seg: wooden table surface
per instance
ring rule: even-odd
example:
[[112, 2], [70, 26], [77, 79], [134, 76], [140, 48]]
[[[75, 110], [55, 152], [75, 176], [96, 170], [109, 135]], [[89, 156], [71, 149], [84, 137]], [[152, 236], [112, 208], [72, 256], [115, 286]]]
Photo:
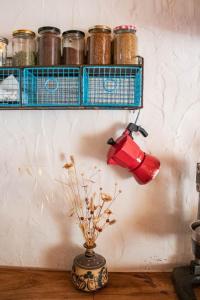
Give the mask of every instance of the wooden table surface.
[[[123, 300], [177, 300], [174, 289], [171, 282], [171, 273], [110, 273], [108, 286], [98, 292], [90, 294], [84, 293], [77, 290], [72, 285], [69, 272], [44, 270], [29, 268], [10, 268], [0, 267], [0, 300], [66, 300], [70, 299], [75, 300]], [[198, 298], [200, 300], [200, 290], [197, 290]]]

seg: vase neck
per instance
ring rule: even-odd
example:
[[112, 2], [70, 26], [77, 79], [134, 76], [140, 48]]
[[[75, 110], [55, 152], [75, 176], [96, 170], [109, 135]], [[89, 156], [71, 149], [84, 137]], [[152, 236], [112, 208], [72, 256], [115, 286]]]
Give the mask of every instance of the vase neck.
[[85, 254], [85, 256], [90, 257], [94, 256], [94, 250], [92, 249], [86, 249]]
[[96, 244], [92, 245], [94, 246], [87, 246], [87, 244], [84, 244], [85, 249], [86, 247], [85, 256], [90, 257], [94, 256], [95, 252], [94, 253], [94, 249], [96, 246]]

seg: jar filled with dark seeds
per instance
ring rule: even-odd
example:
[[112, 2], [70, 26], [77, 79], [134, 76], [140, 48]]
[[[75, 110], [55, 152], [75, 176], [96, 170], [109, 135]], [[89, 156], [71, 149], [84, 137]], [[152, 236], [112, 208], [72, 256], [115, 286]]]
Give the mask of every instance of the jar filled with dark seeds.
[[85, 48], [85, 42], [84, 38], [85, 36], [84, 32], [77, 30], [71, 30], [63, 32], [62, 37], [63, 35], [63, 64], [68, 65], [79, 65], [84, 64], [84, 60], [85, 52], [84, 54]]
[[13, 32], [12, 47], [12, 56], [13, 54], [12, 62], [13, 66], [28, 66], [35, 65], [36, 63], [36, 47], [35, 34], [33, 31], [25, 29], [21, 29]]
[[90, 64], [103, 65], [107, 64], [111, 64], [111, 28], [107, 26], [103, 25], [97, 25], [89, 29], [90, 36], [88, 40], [89, 44], [87, 45], [88, 51], [88, 63]]
[[53, 27], [49, 26], [45, 26], [38, 29], [38, 34], [40, 35], [38, 39], [38, 64], [47, 66], [58, 65], [61, 63], [61, 46], [60, 29]]
[[136, 29], [135, 25], [122, 25], [115, 28], [114, 29], [114, 64], [133, 64], [137, 63], [137, 42]]

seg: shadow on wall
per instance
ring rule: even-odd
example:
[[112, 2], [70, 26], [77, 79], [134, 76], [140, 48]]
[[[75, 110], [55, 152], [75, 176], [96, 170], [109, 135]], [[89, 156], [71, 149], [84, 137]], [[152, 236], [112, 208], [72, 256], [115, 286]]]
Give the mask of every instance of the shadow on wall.
[[[134, 22], [137, 24], [148, 26], [152, 26], [166, 30], [167, 30], [173, 33], [181, 32], [186, 34], [192, 30], [196, 34], [200, 34], [200, 11], [199, 0], [182, 1], [172, 0], [150, 0], [152, 1], [146, 0], [141, 2], [133, 1], [129, 11], [130, 16], [133, 17], [134, 15]], [[119, 0], [116, 4], [115, 11], [119, 11], [124, 16], [126, 12], [123, 10], [127, 10], [127, 6], [121, 4]]]
[[[140, 198], [140, 205], [134, 218], [128, 221], [125, 225], [126, 228], [133, 228], [144, 236], [144, 238], [150, 235], [157, 236], [160, 238], [166, 239], [166, 237], [171, 235], [176, 237], [176, 250], [172, 258], [159, 258], [152, 257], [152, 262], [162, 268], [162, 264], [165, 269], [170, 266], [172, 267], [184, 262], [188, 263], [191, 258], [191, 247], [189, 235], [190, 232], [189, 227], [190, 221], [184, 212], [184, 198], [183, 191], [184, 181], [187, 180], [187, 166], [185, 161], [181, 161], [174, 158], [166, 157], [160, 160], [162, 165], [160, 173], [156, 179], [156, 182], [149, 188], [148, 186], [148, 193], [143, 192], [145, 196]], [[157, 247], [156, 242], [152, 247]], [[149, 264], [150, 268], [154, 265]], [[163, 250], [163, 256], [165, 255]]]
[[71, 225], [72, 221], [71, 218], [68, 218], [68, 213], [62, 213], [62, 207], [64, 207], [64, 201], [63, 196], [55, 192], [54, 197], [56, 200], [56, 206], [54, 202], [49, 203], [48, 208], [53, 219], [55, 223], [55, 227], [57, 224], [60, 234], [60, 243], [57, 245], [48, 248], [45, 253], [43, 257], [45, 264], [49, 268], [53, 268], [63, 270], [71, 270], [72, 263], [75, 256], [83, 252], [83, 248], [79, 247], [73, 244], [71, 237], [72, 236], [71, 231]]

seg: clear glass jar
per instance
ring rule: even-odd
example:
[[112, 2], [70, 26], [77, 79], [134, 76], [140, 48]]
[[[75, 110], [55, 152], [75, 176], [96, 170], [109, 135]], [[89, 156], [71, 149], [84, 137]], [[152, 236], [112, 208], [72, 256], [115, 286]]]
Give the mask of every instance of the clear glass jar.
[[12, 62], [13, 66], [28, 66], [35, 65], [36, 61], [36, 47], [35, 34], [33, 31], [24, 29], [20, 29], [13, 32], [12, 47], [12, 56], [13, 54]]
[[137, 42], [136, 29], [135, 25], [124, 25], [114, 28], [114, 64], [133, 64], [137, 63]]
[[79, 65], [84, 64], [84, 58], [85, 52], [84, 54], [85, 48], [85, 42], [84, 38], [85, 36], [84, 32], [77, 30], [71, 30], [63, 32], [62, 37], [63, 35], [63, 64], [70, 65]]
[[61, 44], [60, 29], [53, 27], [49, 26], [45, 26], [38, 29], [38, 33], [40, 36], [38, 39], [38, 64], [40, 65], [49, 66], [56, 65], [60, 65], [61, 61]]
[[7, 50], [8, 40], [6, 38], [0, 37], [0, 66], [5, 66], [7, 63]]
[[88, 52], [88, 63], [91, 64], [100, 65], [111, 64], [111, 28], [107, 26], [103, 25], [97, 25], [89, 29], [90, 36], [88, 40], [88, 46], [87, 44]]

